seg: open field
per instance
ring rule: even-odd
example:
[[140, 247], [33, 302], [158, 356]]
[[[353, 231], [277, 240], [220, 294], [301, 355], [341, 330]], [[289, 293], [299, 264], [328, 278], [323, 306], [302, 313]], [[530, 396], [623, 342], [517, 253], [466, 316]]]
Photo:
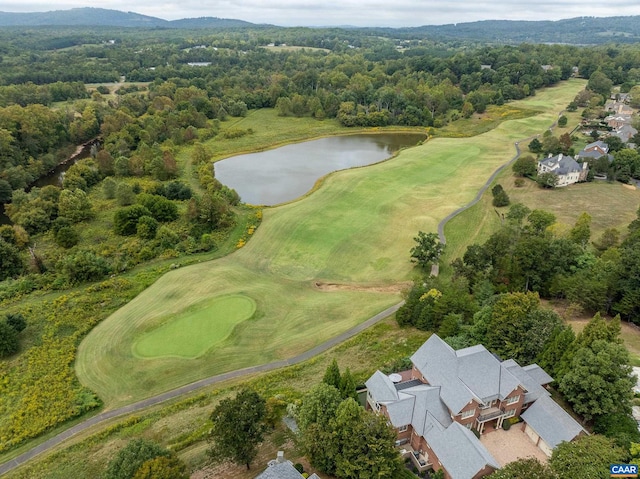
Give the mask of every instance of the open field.
[[[394, 285], [412, 278], [413, 268], [407, 256], [418, 230], [435, 231], [439, 221], [450, 212], [470, 201], [492, 172], [514, 155], [513, 142], [543, 131], [585, 83], [571, 80], [558, 87], [540, 92], [529, 100], [512, 103], [516, 108], [533, 108], [542, 113], [528, 118], [507, 121], [487, 133], [471, 138], [437, 138], [421, 146], [403, 151], [396, 159], [368, 167], [344, 171], [328, 176], [314, 193], [299, 201], [265, 210], [263, 224], [245, 247], [222, 259], [170, 272], [131, 302], [97, 326], [85, 339], [79, 349], [76, 370], [82, 383], [98, 393], [108, 408], [148, 396], [213, 374], [288, 357], [306, 350], [362, 321], [399, 300], [399, 293], [379, 287]], [[157, 326], [169, 315], [177, 315], [198, 302], [230, 294], [242, 294], [253, 299], [257, 306], [255, 316], [237, 326], [227, 340], [197, 359], [187, 360], [174, 358], [140, 360], [132, 354], [131, 347], [138, 337]], [[318, 281], [359, 287], [320, 291], [314, 285]]]
[[[495, 184], [500, 183], [508, 194], [512, 203], [522, 203], [532, 209], [543, 209], [556, 215], [559, 232], [568, 232], [582, 212], [586, 212], [592, 216], [591, 239], [596, 240], [606, 228], [616, 228], [624, 235], [627, 225], [635, 218], [640, 202], [640, 190], [619, 183], [597, 182], [578, 184], [552, 190], [539, 188], [535, 182], [527, 179], [524, 187], [516, 188], [513, 184], [513, 174], [508, 168], [496, 179]], [[442, 261], [445, 272], [452, 260], [463, 255], [468, 245], [474, 243], [482, 243], [488, 239], [491, 234], [500, 228], [501, 220], [491, 203], [492, 197], [489, 189], [478, 204], [451, 220], [446, 227], [447, 249]], [[506, 213], [507, 208], [499, 208], [499, 213]]]

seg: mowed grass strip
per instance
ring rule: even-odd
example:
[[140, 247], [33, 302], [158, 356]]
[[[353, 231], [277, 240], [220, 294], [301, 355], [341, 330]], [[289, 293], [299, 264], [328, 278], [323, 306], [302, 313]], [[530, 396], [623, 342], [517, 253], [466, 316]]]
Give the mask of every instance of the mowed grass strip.
[[[514, 155], [513, 142], [544, 131], [584, 85], [582, 81], [569, 81], [555, 88], [542, 91], [529, 101], [513, 102], [516, 107], [526, 109], [531, 103], [535, 110], [544, 112], [528, 118], [507, 121], [493, 130], [472, 138], [437, 138], [418, 147], [405, 150], [394, 159], [364, 168], [342, 171], [328, 176], [314, 193], [301, 200], [264, 211], [263, 223], [245, 247], [222, 259], [172, 271], [94, 329], [79, 347], [76, 369], [81, 382], [97, 392], [109, 407], [137, 400], [211, 375], [293, 356], [309, 349], [363, 321], [401, 299], [398, 290], [385, 292], [384, 287], [406, 281], [416, 275], [408, 254], [417, 231], [436, 231], [438, 222], [448, 214], [471, 200], [492, 172]], [[239, 324], [228, 338], [199, 358], [189, 361], [167, 358], [150, 361], [135, 358], [131, 351], [132, 341], [170, 315], [177, 315], [194, 304], [223, 294], [244, 294], [256, 300], [257, 310], [252, 318]], [[315, 289], [315, 281], [346, 284], [347, 288], [329, 292]]]
[[207, 301], [203, 304], [198, 304], [192, 307], [170, 319], [167, 323], [142, 336], [133, 346], [133, 351], [136, 356], [150, 359], [166, 357], [196, 358], [204, 354], [207, 350], [223, 341], [229, 336], [236, 325], [252, 316], [256, 309], [256, 304], [251, 298], [241, 295], [231, 295]]

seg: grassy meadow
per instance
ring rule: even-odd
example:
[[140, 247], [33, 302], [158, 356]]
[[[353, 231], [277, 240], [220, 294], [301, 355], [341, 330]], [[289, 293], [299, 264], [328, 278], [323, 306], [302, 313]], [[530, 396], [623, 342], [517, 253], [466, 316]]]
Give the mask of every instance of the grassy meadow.
[[[539, 133], [550, 126], [564, 107], [585, 84], [573, 79], [557, 87], [539, 92], [534, 98], [510, 104], [513, 108], [535, 110], [536, 116], [506, 121], [486, 133], [468, 138], [436, 138], [420, 146], [402, 151], [395, 159], [364, 168], [348, 170], [329, 175], [313, 193], [298, 201], [265, 210], [263, 223], [246, 246], [227, 257], [170, 272], [124, 307], [93, 329], [80, 346], [75, 369], [82, 383], [97, 393], [109, 408], [149, 396], [210, 375], [293, 356], [337, 335], [400, 300], [397, 285], [411, 279], [415, 273], [407, 255], [419, 230], [435, 231], [439, 221], [452, 211], [470, 201], [492, 172], [514, 155], [514, 142]], [[133, 355], [133, 345], [139, 337], [159, 327], [172, 315], [176, 317], [196, 303], [229, 294], [241, 294], [253, 299], [258, 307], [252, 318], [237, 325], [227, 339], [197, 359], [164, 358], [142, 360]], [[317, 289], [315, 282], [337, 283], [344, 286], [327, 291]]]

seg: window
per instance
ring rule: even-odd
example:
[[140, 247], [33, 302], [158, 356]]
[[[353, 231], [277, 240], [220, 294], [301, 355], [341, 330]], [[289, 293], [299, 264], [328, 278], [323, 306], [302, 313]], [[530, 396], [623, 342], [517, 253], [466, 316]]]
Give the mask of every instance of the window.
[[476, 411], [475, 409], [470, 409], [472, 410], [468, 410], [461, 413], [461, 419], [464, 419], [469, 418], [474, 416]]
[[520, 395], [516, 395], [518, 396], [511, 397], [506, 400], [506, 404], [510, 405], [511, 404], [517, 403], [520, 399]]
[[517, 409], [510, 409], [505, 411], [505, 417], [511, 417], [515, 416], [516, 410]]
[[485, 409], [493, 407], [496, 403], [496, 401], [495, 399], [485, 404], [480, 406], [481, 409]]
[[407, 429], [407, 425], [402, 425], [404, 426], [401, 426], [397, 428], [398, 432], [400, 432], [401, 433], [406, 431]]

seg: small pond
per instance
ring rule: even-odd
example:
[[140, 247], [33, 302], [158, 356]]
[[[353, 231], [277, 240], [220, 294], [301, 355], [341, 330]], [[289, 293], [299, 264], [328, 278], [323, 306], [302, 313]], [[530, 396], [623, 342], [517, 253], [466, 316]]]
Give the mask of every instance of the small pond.
[[427, 137], [421, 134], [383, 133], [385, 134], [366, 134], [331, 137], [288, 145], [271, 150], [255, 153], [235, 156], [215, 163], [215, 176], [220, 182], [237, 191], [243, 202], [256, 205], [275, 205], [296, 199], [310, 190], [318, 179], [334, 171], [377, 163], [390, 157], [401, 148], [414, 146]]

